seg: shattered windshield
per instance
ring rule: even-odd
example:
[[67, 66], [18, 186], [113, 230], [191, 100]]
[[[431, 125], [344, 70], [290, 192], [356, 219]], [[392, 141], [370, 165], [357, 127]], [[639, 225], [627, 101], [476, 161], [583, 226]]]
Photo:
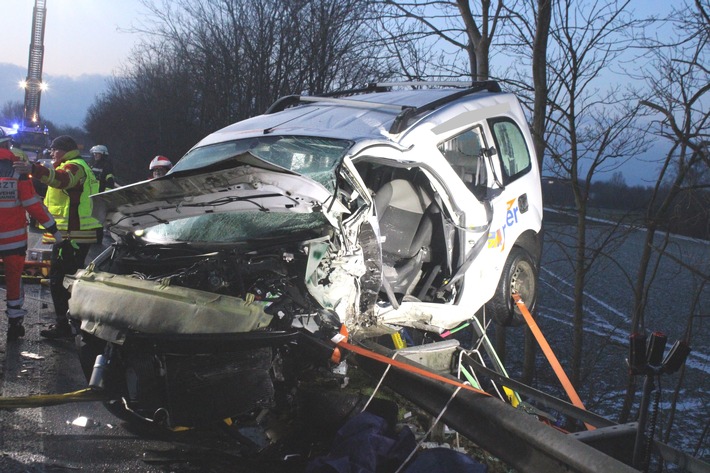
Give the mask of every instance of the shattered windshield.
[[262, 136], [208, 145], [193, 149], [183, 156], [173, 169], [172, 173], [188, 170], [196, 169], [222, 162], [248, 153], [260, 159], [284, 169], [289, 170], [308, 177], [332, 190], [334, 179], [334, 172], [352, 143], [346, 140], [297, 136]]
[[323, 214], [319, 212], [301, 214], [253, 211], [245, 212], [218, 214], [206, 214], [174, 221], [151, 227], [145, 230], [142, 236], [145, 240], [155, 243], [194, 242], [226, 243], [241, 242], [263, 238], [271, 238], [308, 231], [316, 231], [328, 224]]

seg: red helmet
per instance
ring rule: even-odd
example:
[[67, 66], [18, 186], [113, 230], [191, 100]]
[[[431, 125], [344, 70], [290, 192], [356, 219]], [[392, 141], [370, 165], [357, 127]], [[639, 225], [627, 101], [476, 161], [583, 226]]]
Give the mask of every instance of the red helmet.
[[171, 169], [173, 165], [170, 160], [166, 157], [161, 155], [157, 155], [150, 163], [149, 168], [151, 171], [158, 167], [165, 167]]

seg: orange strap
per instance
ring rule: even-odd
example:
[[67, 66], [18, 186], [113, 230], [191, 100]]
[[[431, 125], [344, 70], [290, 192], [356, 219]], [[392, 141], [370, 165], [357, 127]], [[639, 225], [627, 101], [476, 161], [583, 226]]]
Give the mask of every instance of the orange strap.
[[490, 396], [489, 394], [484, 391], [474, 388], [471, 386], [460, 382], [425, 370], [403, 362], [397, 361], [393, 359], [347, 342], [347, 337], [341, 330], [340, 334], [335, 336], [332, 341], [339, 346], [352, 352], [406, 371], [420, 375], [427, 378], [436, 380], [480, 394]]
[[[517, 306], [520, 310], [524, 318], [551, 366], [556, 374], [573, 405], [582, 409], [586, 409], [577, 393], [547, 341], [539, 327], [527, 308], [519, 294], [513, 292], [512, 296]], [[595, 430], [594, 426], [584, 423], [588, 430]]]

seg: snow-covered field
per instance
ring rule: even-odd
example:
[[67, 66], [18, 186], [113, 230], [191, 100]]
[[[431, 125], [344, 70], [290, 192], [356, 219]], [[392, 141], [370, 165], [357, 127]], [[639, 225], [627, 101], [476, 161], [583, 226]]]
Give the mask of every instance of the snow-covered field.
[[[658, 265], [649, 296], [649, 304], [646, 311], [646, 333], [661, 331], [669, 337], [666, 349], [689, 330], [692, 351], [688, 357], [669, 444], [686, 452], [710, 461], [710, 439], [697, 445], [710, 419], [710, 316], [707, 303], [710, 299], [710, 281], [703, 281], [702, 275], [710, 275], [710, 242], [671, 236], [666, 249], [677, 261], [664, 257]], [[645, 236], [642, 230], [617, 229], [612, 239], [607, 237], [611, 226], [600, 223], [589, 227], [588, 240], [591, 247], [602, 241], [608, 241], [587, 274], [584, 308], [585, 337], [582, 382], [577, 388], [588, 409], [617, 422], [628, 380], [626, 362], [633, 304], [633, 280], [637, 278], [638, 264]], [[575, 227], [566, 222], [551, 222], [546, 223], [538, 308], [538, 323], [568, 373], [571, 361], [573, 313], [572, 284], [574, 277], [570, 261], [574, 255]], [[657, 431], [664, 435], [670, 414], [670, 406], [681, 372], [661, 377], [661, 398]], [[553, 390], [559, 397], [566, 398], [545, 359], [538, 354], [536, 383], [545, 390]], [[507, 329], [508, 367], [514, 373], [520, 370], [519, 361], [522, 338], [521, 329]], [[637, 397], [632, 416], [637, 414], [643, 378], [637, 377]], [[654, 243], [655, 247], [662, 247], [665, 235], [659, 235]], [[687, 268], [693, 267], [698, 274]]]

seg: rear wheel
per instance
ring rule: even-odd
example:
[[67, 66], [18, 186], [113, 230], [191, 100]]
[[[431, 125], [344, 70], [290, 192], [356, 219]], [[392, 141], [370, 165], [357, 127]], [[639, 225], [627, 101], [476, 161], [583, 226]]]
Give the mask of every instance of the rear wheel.
[[512, 291], [518, 292], [529, 311], [533, 313], [536, 305], [537, 289], [537, 265], [528, 252], [517, 246], [512, 248], [504, 267], [495, 295], [486, 305], [486, 312], [497, 324], [504, 326], [520, 326], [526, 323], [522, 314], [512, 300]]

